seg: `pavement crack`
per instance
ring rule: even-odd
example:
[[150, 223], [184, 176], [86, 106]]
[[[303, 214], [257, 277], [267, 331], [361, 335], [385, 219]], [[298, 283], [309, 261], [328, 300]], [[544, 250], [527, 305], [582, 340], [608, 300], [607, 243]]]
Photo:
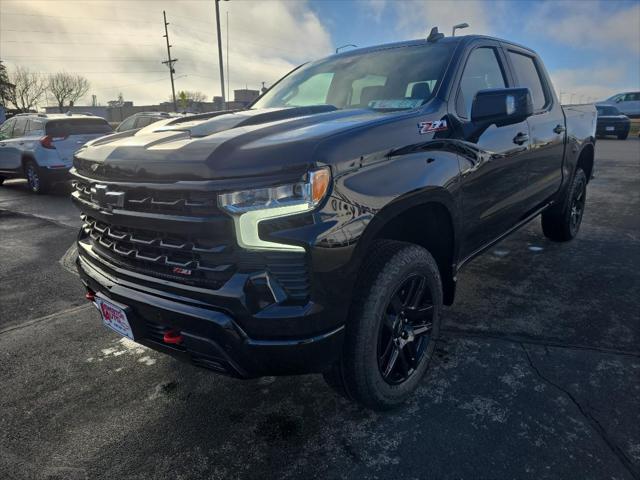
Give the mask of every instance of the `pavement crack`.
[[591, 413], [588, 409], [584, 407], [570, 391], [546, 377], [534, 363], [524, 343], [520, 342], [520, 346], [526, 356], [529, 366], [542, 381], [558, 390], [567, 396], [572, 403], [576, 406], [581, 414], [606, 445], [618, 459], [623, 466], [631, 475], [635, 480], [640, 480], [640, 473], [622, 449], [611, 439], [602, 425]]
[[85, 303], [81, 305], [75, 306], [50, 314], [40, 317], [0, 330], [0, 335], [28, 327], [41, 322], [46, 321], [65, 314], [70, 314], [89, 309], [93, 306]]
[[488, 338], [518, 344], [540, 345], [546, 348], [550, 347], [574, 350], [591, 351], [607, 354], [633, 357], [640, 358], [640, 352], [593, 346], [574, 344], [569, 344], [558, 341], [552, 339], [538, 338], [526, 335], [511, 335], [498, 332], [482, 331], [475, 330], [469, 331], [461, 330], [453, 328], [443, 328], [440, 333], [463, 338]]

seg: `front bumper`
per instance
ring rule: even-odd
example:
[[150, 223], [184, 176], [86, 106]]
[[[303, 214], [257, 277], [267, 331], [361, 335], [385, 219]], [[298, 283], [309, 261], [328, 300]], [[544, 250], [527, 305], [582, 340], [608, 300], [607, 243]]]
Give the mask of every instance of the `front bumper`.
[[[187, 297], [179, 297], [131, 283], [111, 274], [101, 265], [95, 265], [81, 255], [76, 262], [82, 280], [87, 288], [127, 308], [127, 316], [137, 342], [154, 349], [211, 370], [236, 377], [245, 378], [267, 375], [287, 375], [323, 372], [336, 361], [342, 348], [344, 333], [344, 325], [325, 332], [299, 338], [251, 338], [240, 326], [230, 313]], [[302, 312], [299, 318], [286, 319], [301, 325], [313, 323], [312, 316], [320, 314], [311, 308]], [[184, 340], [178, 345], [163, 342], [163, 334], [169, 330], [178, 331]]]

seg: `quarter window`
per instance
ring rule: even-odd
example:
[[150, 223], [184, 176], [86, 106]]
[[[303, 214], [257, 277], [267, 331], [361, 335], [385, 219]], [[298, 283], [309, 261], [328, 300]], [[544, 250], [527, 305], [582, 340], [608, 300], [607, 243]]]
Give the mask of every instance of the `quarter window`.
[[506, 87], [504, 75], [497, 57], [495, 49], [491, 48], [483, 47], [473, 50], [468, 59], [462, 76], [456, 102], [456, 111], [461, 117], [470, 118], [471, 108], [474, 98], [478, 91], [489, 89], [502, 88]]
[[545, 93], [542, 81], [534, 60], [532, 57], [511, 51], [509, 51], [509, 57], [514, 68], [518, 83], [518, 86], [529, 88], [532, 98], [533, 105], [535, 110], [542, 109], [548, 103]]

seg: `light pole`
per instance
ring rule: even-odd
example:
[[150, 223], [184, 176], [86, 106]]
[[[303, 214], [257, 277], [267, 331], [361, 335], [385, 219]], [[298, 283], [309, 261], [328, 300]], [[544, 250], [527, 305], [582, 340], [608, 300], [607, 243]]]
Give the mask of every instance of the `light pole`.
[[452, 31], [452, 37], [456, 36], [455, 35], [455, 31], [458, 29], [462, 29], [470, 27], [468, 23], [461, 23], [453, 26]]
[[221, 39], [220, 18], [219, 8], [219, 4], [220, 0], [215, 0], [216, 22], [217, 31], [218, 51], [219, 60], [220, 78], [223, 109], [226, 109], [226, 101], [224, 79], [224, 72], [223, 59]]

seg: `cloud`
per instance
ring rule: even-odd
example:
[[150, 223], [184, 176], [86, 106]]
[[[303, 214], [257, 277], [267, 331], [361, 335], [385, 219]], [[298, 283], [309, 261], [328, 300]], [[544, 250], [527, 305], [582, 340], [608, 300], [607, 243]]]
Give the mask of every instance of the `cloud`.
[[408, 38], [418, 38], [427, 36], [432, 27], [438, 26], [440, 32], [449, 35], [453, 25], [465, 22], [471, 26], [464, 30], [464, 34], [484, 34], [488, 35], [495, 34], [497, 26], [496, 18], [500, 15], [491, 15], [490, 10], [495, 14], [500, 12], [502, 8], [502, 2], [493, 2], [489, 10], [486, 2], [470, 0], [460, 0], [455, 2], [435, 1], [430, 2], [411, 0], [409, 1], [399, 2], [395, 4], [399, 17], [399, 21], [396, 30], [410, 33]]
[[[166, 9], [173, 57], [178, 59], [176, 66], [176, 90], [200, 90], [210, 97], [220, 93], [214, 2], [157, 0], [100, 1], [80, 2], [73, 0], [57, 0], [52, 10], [50, 1], [26, 0], [1, 0], [0, 5], [0, 56], [10, 69], [20, 64], [45, 74], [63, 70], [81, 73], [91, 81], [90, 95], [96, 94], [100, 103], [105, 104], [122, 92], [125, 98], [141, 105], [165, 101], [171, 96], [168, 69], [161, 63], [166, 57], [162, 11]], [[221, 2], [220, 7], [225, 61], [227, 52], [226, 13], [229, 13], [229, 68], [231, 88], [259, 88], [262, 81], [271, 84], [299, 64], [332, 53], [332, 42], [328, 32], [305, 0], [250, 1]]]
[[634, 89], [629, 85], [620, 85], [620, 79], [625, 77], [626, 66], [622, 64], [617, 65], [595, 66], [591, 68], [567, 69], [562, 69], [554, 71], [550, 73], [554, 86], [558, 96], [562, 96], [561, 101], [564, 103], [570, 103], [598, 101], [606, 99], [616, 93]]
[[552, 2], [542, 4], [533, 10], [530, 15], [531, 20], [527, 26], [527, 30], [537, 32], [563, 43], [580, 49], [629, 51], [636, 54], [640, 53], [640, 2], [615, 10], [621, 4], [612, 2], [584, 2], [576, 1], [561, 3]]

